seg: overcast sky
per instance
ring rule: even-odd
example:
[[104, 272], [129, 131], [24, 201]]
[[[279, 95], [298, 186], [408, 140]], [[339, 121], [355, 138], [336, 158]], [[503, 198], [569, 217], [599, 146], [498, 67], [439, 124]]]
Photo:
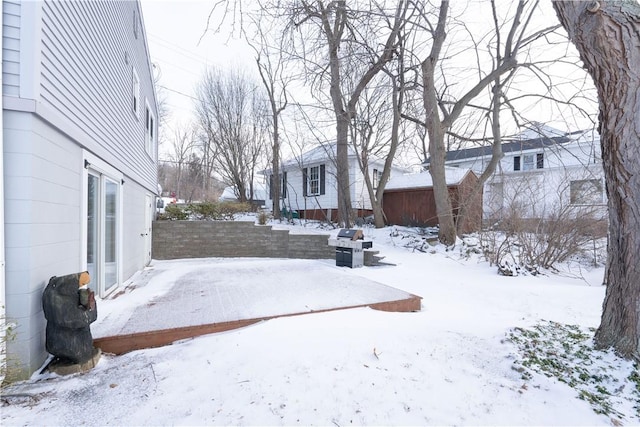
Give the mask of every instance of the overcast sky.
[[170, 111], [169, 126], [179, 123], [186, 123], [192, 116], [195, 88], [206, 68], [213, 65], [223, 66], [232, 65], [253, 67], [251, 49], [244, 43], [238, 40], [229, 40], [226, 34], [205, 33], [208, 17], [215, 2], [208, 0], [141, 0], [144, 21], [151, 58], [159, 77], [160, 90], [164, 91]]
[[[212, 31], [206, 32], [208, 20], [214, 6], [219, 3], [218, 10], [225, 6], [225, 1], [218, 2], [209, 0], [141, 0], [143, 15], [151, 57], [153, 63], [159, 76], [159, 89], [167, 101], [170, 116], [163, 130], [169, 138], [175, 126], [180, 123], [185, 124], [193, 119], [194, 99], [197, 85], [207, 67], [215, 66], [226, 67], [232, 66], [243, 67], [252, 74], [256, 71], [253, 52], [246, 43], [236, 39], [229, 39], [229, 26], [216, 35]], [[528, 114], [530, 119], [550, 123], [559, 129], [570, 130], [588, 127], [588, 122], [570, 123], [571, 117], [562, 117], [563, 122], [550, 122], [548, 118], [549, 106], [533, 104], [533, 112]], [[537, 16], [540, 26], [554, 25], [558, 20], [549, 2], [541, 2], [542, 14]], [[221, 21], [220, 15], [211, 16], [212, 28]], [[471, 1], [466, 5], [484, 8], [484, 3]], [[583, 73], [580, 69], [573, 67], [569, 73]], [[471, 14], [478, 19], [483, 22], [480, 16]], [[163, 146], [159, 151], [163, 157]], [[473, 19], [469, 17], [469, 22], [473, 24]], [[531, 80], [526, 86], [535, 83]]]

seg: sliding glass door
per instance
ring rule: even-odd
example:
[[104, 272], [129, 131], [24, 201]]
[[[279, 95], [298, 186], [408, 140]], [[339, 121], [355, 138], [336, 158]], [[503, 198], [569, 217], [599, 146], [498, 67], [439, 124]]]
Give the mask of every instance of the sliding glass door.
[[88, 202], [87, 211], [87, 271], [89, 272], [94, 289], [97, 289], [97, 270], [98, 258], [99, 226], [99, 190], [100, 180], [99, 176], [88, 173], [88, 191], [87, 198]]
[[118, 231], [120, 226], [119, 215], [119, 195], [120, 187], [118, 182], [102, 174], [90, 170], [88, 174], [87, 191], [87, 251], [86, 255], [87, 269], [91, 277], [91, 282], [98, 295], [102, 297], [118, 284], [119, 271], [118, 246], [119, 248]]

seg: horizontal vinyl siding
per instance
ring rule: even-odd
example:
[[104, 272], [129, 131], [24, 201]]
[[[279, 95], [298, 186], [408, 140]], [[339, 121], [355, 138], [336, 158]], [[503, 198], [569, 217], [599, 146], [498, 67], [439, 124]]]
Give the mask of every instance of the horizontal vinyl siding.
[[370, 199], [364, 178], [360, 168], [359, 162], [354, 158], [350, 158], [351, 167], [350, 168], [350, 185], [353, 190], [352, 195], [352, 205], [354, 209], [371, 209], [371, 204]]
[[[22, 280], [20, 287], [28, 286], [35, 290], [52, 275], [62, 275], [69, 268], [72, 272], [80, 266], [80, 217], [82, 173], [81, 152], [77, 146], [43, 122], [27, 114], [19, 114], [27, 120], [15, 121], [18, 114], [14, 113], [11, 118], [9, 126], [18, 125], [4, 129], [5, 191], [5, 244], [7, 252], [6, 271], [22, 271], [32, 276], [30, 280]], [[15, 291], [16, 287], [7, 280], [7, 291]], [[28, 253], [24, 257], [20, 255], [25, 249]]]
[[19, 96], [20, 82], [19, 72], [20, 64], [19, 54], [20, 44], [20, 3], [16, 1], [4, 0], [2, 2], [3, 23], [2, 34], [2, 77], [3, 95]]
[[88, 137], [83, 146], [152, 191], [155, 187], [157, 172], [156, 163], [145, 150], [145, 125], [142, 113], [139, 119], [132, 110], [132, 67], [135, 67], [140, 79], [142, 101], [148, 99], [154, 109], [152, 78], [149, 68], [142, 33], [135, 39], [133, 31], [133, 15], [138, 11], [136, 2], [122, 1], [96, 2], [45, 2], [43, 6], [42, 44], [41, 95], [43, 104], [56, 111], [71, 125], [82, 130]]
[[81, 247], [82, 155], [80, 148], [74, 142], [31, 113], [4, 111], [4, 117], [5, 253], [6, 311], [7, 317], [16, 323], [15, 336], [8, 345], [7, 351], [15, 358], [24, 378], [40, 367], [47, 356], [44, 340], [46, 323], [42, 314], [42, 292], [50, 277], [78, 272], [82, 264]]
[[303, 190], [303, 178], [302, 171], [296, 167], [287, 170], [287, 194], [285, 199], [280, 203], [293, 210], [303, 210], [324, 209], [337, 208], [337, 190], [335, 178], [335, 167], [332, 162], [328, 161], [325, 163], [314, 163], [306, 166], [306, 168], [325, 164], [325, 195], [312, 195], [305, 197]]
[[[286, 169], [288, 185], [287, 192], [287, 197], [283, 202], [287, 207], [296, 210], [315, 210], [338, 209], [338, 198], [336, 168], [335, 164], [331, 160], [327, 159], [323, 162], [315, 162], [305, 165], [305, 169], [323, 164], [325, 165], [325, 195], [303, 197], [302, 172], [298, 166], [291, 166]], [[356, 158], [352, 156], [349, 159], [349, 180], [352, 205], [353, 209], [361, 209], [368, 210], [372, 209], [371, 202], [359, 165]], [[369, 167], [369, 173], [371, 177], [373, 169], [383, 170], [384, 164], [380, 162], [374, 162]], [[406, 171], [398, 168], [393, 168], [391, 176], [400, 175]]]

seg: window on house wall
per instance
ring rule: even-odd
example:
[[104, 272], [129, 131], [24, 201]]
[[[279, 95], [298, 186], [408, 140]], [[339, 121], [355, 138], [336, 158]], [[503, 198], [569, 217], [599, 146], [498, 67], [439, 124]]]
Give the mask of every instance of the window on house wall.
[[319, 195], [319, 166], [309, 168], [308, 183], [308, 195]]
[[535, 158], [535, 154], [528, 154], [522, 156], [523, 161], [522, 164], [522, 169], [523, 171], [532, 170], [534, 169], [535, 161], [534, 163]]
[[544, 169], [544, 153], [538, 153], [536, 154], [528, 154], [520, 156], [513, 156], [514, 163], [513, 170], [518, 171], [522, 170], [524, 171], [536, 169]]
[[325, 194], [325, 165], [316, 166], [303, 169], [303, 181], [302, 185], [303, 189], [303, 196], [312, 196], [321, 195]]
[[603, 188], [602, 181], [598, 179], [592, 179], [588, 180], [575, 180], [570, 182], [570, 203], [576, 205], [590, 205], [603, 203]]
[[281, 198], [284, 199], [287, 197], [287, 172], [283, 172], [282, 176], [281, 187]]
[[[286, 192], [287, 181], [286, 172], [285, 172], [279, 176], [281, 176], [281, 184], [280, 193], [281, 191], [280, 198], [282, 199], [286, 198], [286, 196], [287, 190]], [[273, 175], [272, 173], [269, 177], [269, 200], [273, 200], [272, 190], [273, 186]]]
[[140, 105], [140, 80], [138, 75], [135, 69], [132, 69], [132, 107], [133, 111], [137, 117], [139, 117]]
[[155, 150], [155, 142], [156, 132], [155, 128], [156, 124], [155, 122], [155, 118], [148, 103], [147, 102], [145, 110], [145, 148], [148, 154], [153, 157]]
[[378, 187], [381, 174], [378, 169], [373, 169], [372, 178], [372, 185], [374, 190], [376, 190]]
[[139, 22], [138, 15], [136, 10], [134, 10], [133, 15], [133, 31], [135, 39], [139, 38], [138, 37], [139, 29]]

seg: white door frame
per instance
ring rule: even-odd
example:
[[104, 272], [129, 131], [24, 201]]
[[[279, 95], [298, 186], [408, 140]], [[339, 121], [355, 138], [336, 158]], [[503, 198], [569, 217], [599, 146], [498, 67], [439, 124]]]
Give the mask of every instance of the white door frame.
[[145, 198], [145, 229], [142, 234], [144, 239], [145, 257], [144, 265], [148, 265], [151, 261], [152, 241], [152, 222], [155, 211], [155, 196], [150, 193], [146, 193]]
[[[81, 213], [81, 250], [80, 257], [83, 270], [87, 270], [88, 230], [87, 218], [88, 214], [88, 178], [90, 174], [100, 177], [100, 193], [104, 195], [106, 179], [117, 185], [116, 206], [116, 235], [115, 262], [116, 266], [115, 279], [114, 285], [107, 289], [103, 280], [105, 264], [104, 253], [98, 257], [99, 264], [97, 268], [99, 277], [91, 277], [90, 287], [96, 291], [96, 295], [103, 298], [122, 284], [122, 268], [121, 264], [123, 259], [122, 253], [123, 231], [123, 199], [122, 190], [123, 174], [117, 170], [87, 151], [83, 150], [82, 196]], [[105, 207], [100, 205], [105, 198], [101, 194], [99, 203], [99, 224], [98, 237], [101, 243], [105, 241]]]

